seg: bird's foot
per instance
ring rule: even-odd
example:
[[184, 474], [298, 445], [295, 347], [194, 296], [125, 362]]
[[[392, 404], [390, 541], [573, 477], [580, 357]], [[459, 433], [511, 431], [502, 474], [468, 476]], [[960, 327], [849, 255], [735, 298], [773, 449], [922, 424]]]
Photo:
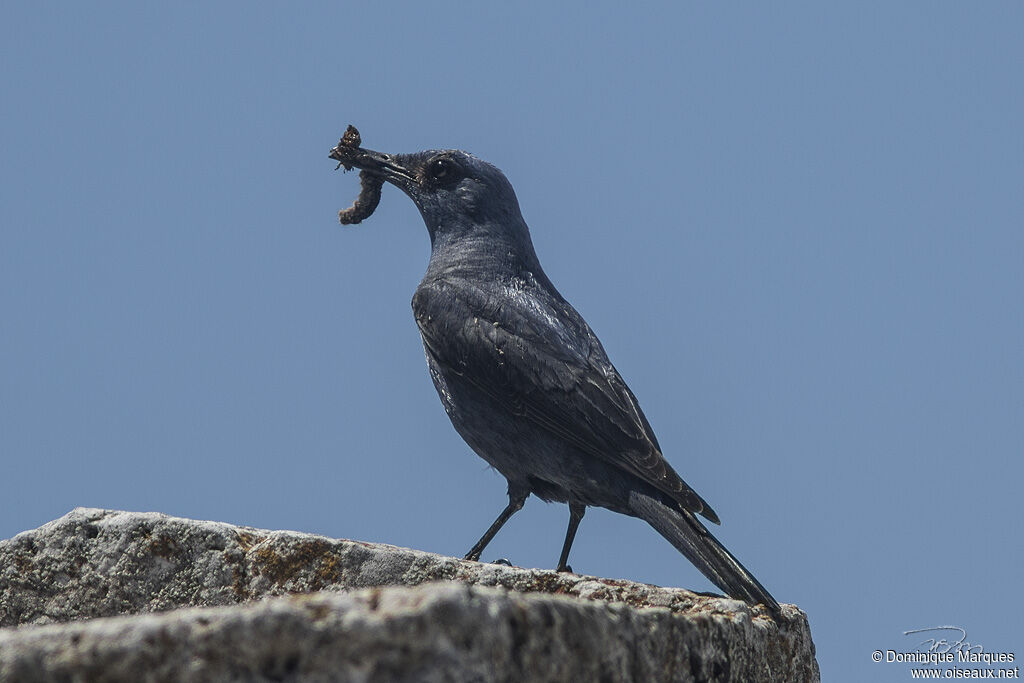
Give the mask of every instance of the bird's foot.
[[563, 573], [573, 573], [571, 566], [567, 564], [562, 564], [564, 565], [560, 565], [556, 568], [556, 572]]

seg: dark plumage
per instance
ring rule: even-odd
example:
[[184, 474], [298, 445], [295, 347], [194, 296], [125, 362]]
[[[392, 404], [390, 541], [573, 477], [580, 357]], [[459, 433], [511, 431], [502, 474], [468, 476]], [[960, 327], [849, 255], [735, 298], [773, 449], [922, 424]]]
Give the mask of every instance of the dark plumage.
[[696, 518], [698, 514], [718, 524], [718, 515], [669, 465], [636, 399], [609, 360], [601, 344], [579, 313], [563, 298], [542, 270], [512, 187], [498, 168], [461, 151], [430, 151], [407, 155], [389, 155], [340, 144], [330, 156], [398, 186], [417, 204], [429, 232], [432, 250], [427, 271], [412, 300], [432, 379], [454, 427], [476, 453], [508, 479], [509, 505], [466, 557], [475, 561], [494, 535], [530, 494], [570, 506], [570, 521], [558, 568], [568, 571], [567, 558], [578, 524], [588, 506], [598, 506], [646, 520], [728, 595], [779, 613], [778, 603]]

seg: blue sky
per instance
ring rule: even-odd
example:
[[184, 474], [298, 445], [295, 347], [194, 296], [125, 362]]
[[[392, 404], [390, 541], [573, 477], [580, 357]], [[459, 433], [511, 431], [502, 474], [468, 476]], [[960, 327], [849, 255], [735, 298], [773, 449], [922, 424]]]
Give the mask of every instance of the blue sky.
[[[335, 216], [357, 193], [357, 176], [334, 171], [326, 154], [349, 122], [358, 125], [368, 147], [394, 152], [463, 148], [500, 166], [515, 186], [545, 271], [588, 320], [641, 402], [671, 463], [722, 516], [721, 538], [778, 598], [808, 611], [825, 681], [907, 680], [903, 665], [871, 663], [873, 649], [910, 649], [904, 630], [955, 623], [989, 651], [1020, 651], [1024, 612], [1018, 586], [1024, 551], [1019, 525], [1024, 429], [1024, 142], [1022, 7], [1016, 2], [623, 6], [619, 3], [493, 7], [465, 4], [255, 6], [247, 3], [10, 5], [4, 10], [0, 209], [0, 538], [40, 525], [78, 505], [141, 510], [390, 543], [454, 555], [464, 554], [505, 503], [504, 482], [465, 446], [449, 424], [430, 384], [409, 303], [429, 256], [428, 236], [411, 201], [389, 187], [374, 217], [344, 229]], [[570, 561], [577, 571], [705, 590], [713, 587], [643, 522], [592, 509], [582, 524]], [[567, 518], [567, 509], [531, 499], [484, 553], [525, 566], [554, 567]]]

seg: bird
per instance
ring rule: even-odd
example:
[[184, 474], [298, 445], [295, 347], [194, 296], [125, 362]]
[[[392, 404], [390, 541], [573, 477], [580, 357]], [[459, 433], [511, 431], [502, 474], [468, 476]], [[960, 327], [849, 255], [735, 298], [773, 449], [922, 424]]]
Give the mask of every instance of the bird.
[[464, 558], [475, 562], [497, 533], [532, 494], [545, 501], [568, 504], [569, 521], [556, 570], [572, 571], [567, 558], [587, 507], [599, 507], [644, 520], [731, 598], [765, 606], [774, 619], [782, 613], [778, 601], [710, 532], [697, 516], [719, 525], [717, 513], [671, 466], [638, 402], [586, 321], [560, 293], [542, 269], [512, 185], [498, 167], [461, 150], [431, 150], [408, 154], [389, 154], [366, 149], [344, 139], [329, 155], [347, 168], [360, 168], [364, 190], [378, 190], [385, 181], [401, 190], [418, 208], [430, 237], [431, 251], [426, 271], [412, 298], [412, 309], [422, 340], [430, 376], [452, 425], [473, 451], [507, 479], [508, 504]]

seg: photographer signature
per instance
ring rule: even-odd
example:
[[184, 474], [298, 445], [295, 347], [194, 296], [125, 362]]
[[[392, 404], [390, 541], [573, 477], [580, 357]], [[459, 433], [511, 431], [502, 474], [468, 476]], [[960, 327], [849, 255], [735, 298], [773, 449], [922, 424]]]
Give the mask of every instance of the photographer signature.
[[967, 633], [965, 629], [955, 626], [935, 626], [937, 627], [924, 628], [905, 631], [903, 635], [908, 635], [924, 633], [935, 633], [934, 637], [928, 637], [918, 645], [927, 645], [926, 652], [934, 652], [943, 653], [955, 651], [960, 652], [975, 652], [980, 653], [984, 651], [981, 644], [971, 644], [967, 639]]

